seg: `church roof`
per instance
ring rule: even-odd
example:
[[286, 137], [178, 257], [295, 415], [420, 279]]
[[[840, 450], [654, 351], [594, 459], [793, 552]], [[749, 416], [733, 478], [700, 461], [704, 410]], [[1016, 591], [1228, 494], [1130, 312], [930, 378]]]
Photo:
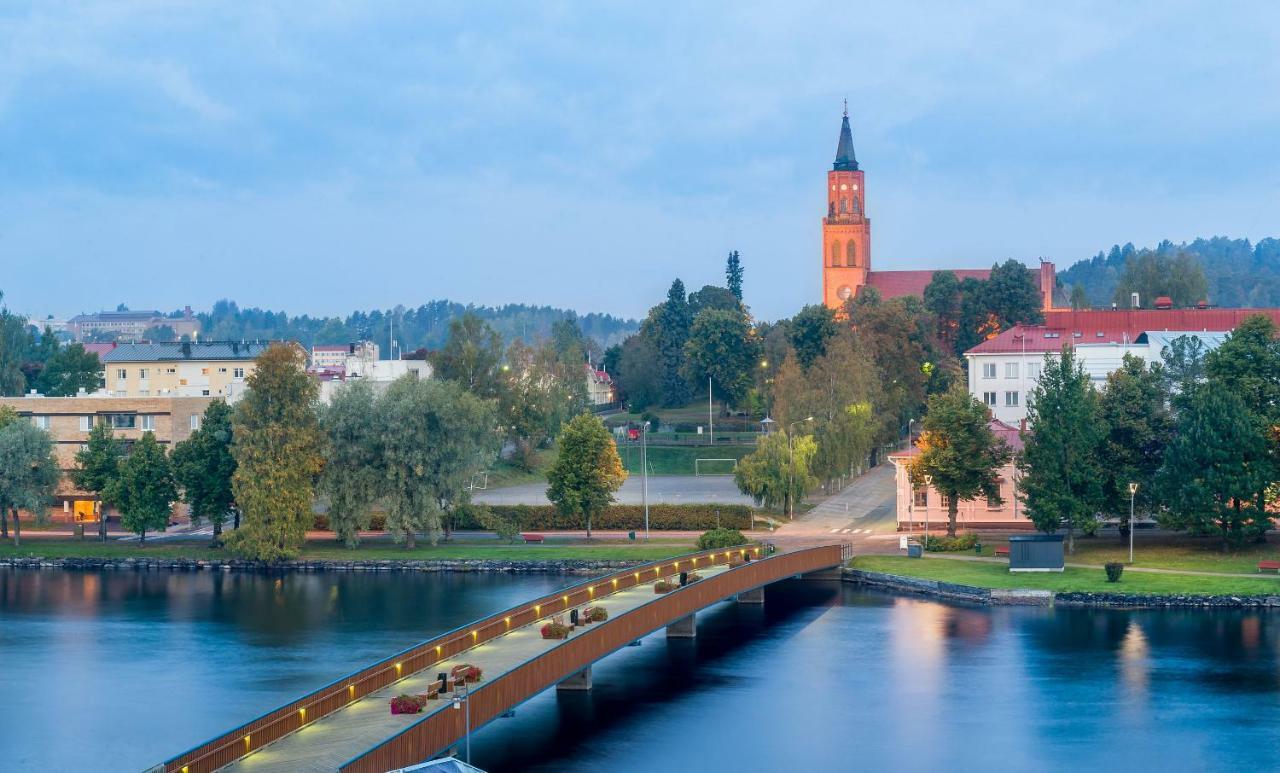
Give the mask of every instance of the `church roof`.
[[[884, 299], [913, 295], [923, 297], [924, 290], [931, 281], [936, 270], [906, 270], [874, 271], [868, 272], [867, 285], [876, 288]], [[970, 278], [985, 280], [990, 277], [990, 269], [937, 269], [951, 271], [960, 280]]]
[[834, 165], [833, 169], [837, 171], [858, 171], [859, 167], [856, 159], [846, 105], [845, 111], [842, 119], [842, 123]]

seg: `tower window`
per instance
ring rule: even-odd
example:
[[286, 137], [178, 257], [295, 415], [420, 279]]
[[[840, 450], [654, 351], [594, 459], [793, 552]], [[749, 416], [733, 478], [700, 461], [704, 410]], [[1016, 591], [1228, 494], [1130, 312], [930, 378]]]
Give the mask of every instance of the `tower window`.
[[840, 213], [845, 215], [848, 211], [848, 200], [842, 197], [840, 200]]
[[840, 256], [839, 241], [833, 241], [831, 245], [831, 267], [839, 267], [840, 263]]
[[846, 265], [849, 267], [857, 267], [857, 249], [855, 240], [850, 240], [846, 246]]
[[835, 213], [835, 205], [834, 201], [829, 201], [829, 217], [834, 217]]

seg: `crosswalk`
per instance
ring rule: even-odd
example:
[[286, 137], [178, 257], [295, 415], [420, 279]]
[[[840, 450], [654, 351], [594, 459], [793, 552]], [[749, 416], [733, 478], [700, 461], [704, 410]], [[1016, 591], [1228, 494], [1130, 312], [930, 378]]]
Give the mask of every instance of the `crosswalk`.
[[840, 528], [831, 528], [828, 533], [835, 534], [848, 534], [852, 535], [861, 534], [871, 534], [874, 532], [870, 529]]

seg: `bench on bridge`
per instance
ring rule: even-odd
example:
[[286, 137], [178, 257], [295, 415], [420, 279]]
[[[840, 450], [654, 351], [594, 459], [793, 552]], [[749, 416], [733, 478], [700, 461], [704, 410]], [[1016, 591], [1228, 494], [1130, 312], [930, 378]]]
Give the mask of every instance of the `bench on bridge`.
[[994, 555], [997, 557], [1008, 557], [1010, 553], [1010, 549], [1008, 545], [1004, 545], [1002, 546], [996, 546], [994, 549]]
[[1257, 567], [1259, 572], [1268, 570], [1280, 573], [1280, 561], [1272, 560], [1263, 560], [1258, 562]]
[[522, 533], [521, 536], [525, 544], [536, 543], [544, 543], [544, 535], [535, 533]]
[[452, 668], [450, 673], [451, 681], [458, 683], [464, 681], [471, 683], [479, 681], [482, 676], [482, 671], [479, 667], [468, 664], [460, 664]]

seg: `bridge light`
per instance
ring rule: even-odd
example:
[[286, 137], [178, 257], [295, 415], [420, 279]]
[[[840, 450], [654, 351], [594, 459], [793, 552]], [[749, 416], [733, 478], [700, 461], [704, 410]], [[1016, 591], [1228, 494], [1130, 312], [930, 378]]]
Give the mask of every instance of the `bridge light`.
[[618, 578], [614, 578], [612, 581], [614, 588], [616, 588], [618, 584]]
[[438, 644], [436, 648], [437, 655], [439, 655], [442, 651], [442, 647]]
[[508, 627], [509, 627], [511, 623], [511, 619], [509, 616], [505, 618], [505, 622]]
[[477, 630], [473, 630], [470, 635], [473, 637], [473, 641], [474, 640], [478, 639], [478, 632]]
[[540, 605], [535, 605], [535, 612], [536, 614], [540, 614]]
[[402, 663], [398, 662], [395, 664], [395, 668], [399, 671], [402, 667]]
[[243, 740], [244, 740], [245, 744], [248, 745], [250, 744], [250, 735], [246, 735]]
[[301, 717], [305, 722], [305, 715], [306, 709], [302, 707], [299, 711], [300, 718]]
[[569, 598], [566, 594], [565, 596], [561, 596], [563, 601], [566, 605], [569, 603]]

